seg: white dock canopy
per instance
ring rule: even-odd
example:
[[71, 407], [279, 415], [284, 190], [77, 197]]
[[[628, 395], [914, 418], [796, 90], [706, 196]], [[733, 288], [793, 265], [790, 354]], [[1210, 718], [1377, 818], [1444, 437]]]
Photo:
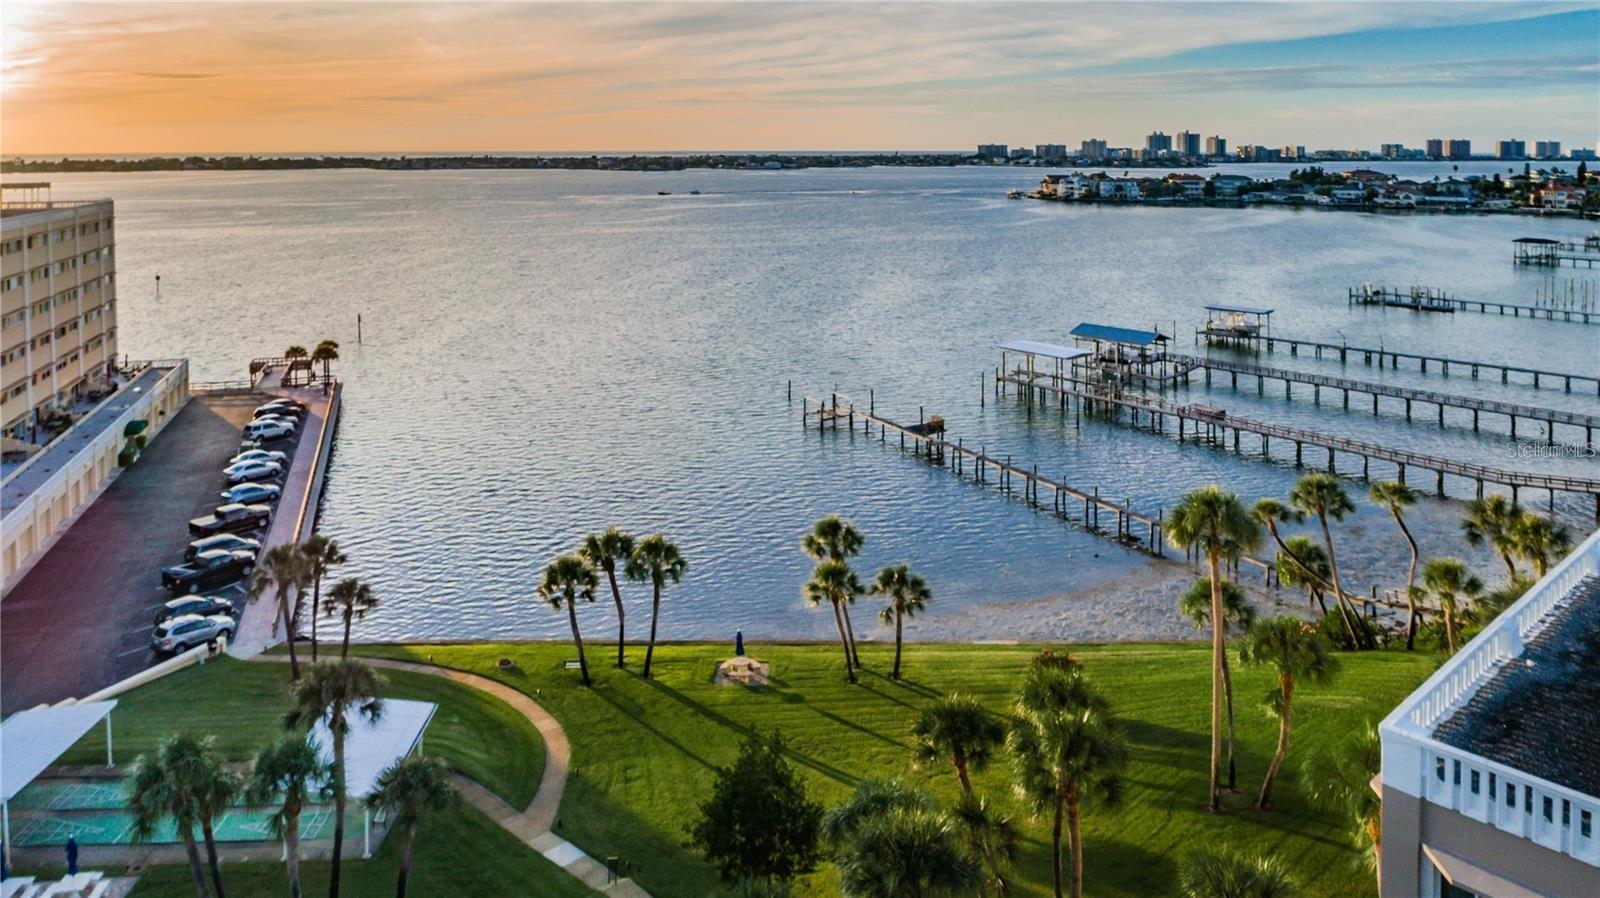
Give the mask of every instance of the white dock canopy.
[[[345, 741], [346, 796], [362, 800], [374, 792], [381, 773], [421, 748], [424, 732], [438, 708], [434, 703], [384, 698], [380, 717], [375, 721], [361, 716], [353, 706], [346, 716], [348, 731]], [[333, 760], [332, 734], [325, 721], [319, 720], [311, 734], [312, 743], [324, 761], [331, 764]], [[370, 812], [364, 811], [364, 856], [370, 857]]]
[[10, 853], [9, 801], [42, 773], [89, 731], [104, 719], [106, 725], [107, 765], [112, 760], [110, 712], [118, 705], [115, 700], [61, 706], [36, 708], [17, 712], [0, 724], [0, 829], [3, 833], [3, 850], [8, 863]]
[[1039, 356], [1063, 360], [1070, 360], [1092, 355], [1092, 350], [1028, 340], [1007, 340], [998, 345], [1004, 351], [1016, 352], [1032, 356]]

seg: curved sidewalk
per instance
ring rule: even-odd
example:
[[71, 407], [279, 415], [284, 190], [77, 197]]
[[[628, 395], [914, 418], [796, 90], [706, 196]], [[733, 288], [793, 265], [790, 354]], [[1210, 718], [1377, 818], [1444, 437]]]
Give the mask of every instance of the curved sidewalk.
[[[458, 774], [453, 779], [463, 797], [508, 832], [589, 887], [603, 893], [628, 898], [650, 898], [649, 894], [629, 878], [608, 885], [606, 867], [551, 831], [559, 807], [570, 768], [571, 747], [559, 722], [526, 694], [491, 679], [479, 675], [432, 665], [365, 656], [362, 660], [376, 667], [434, 676], [450, 680], [494, 696], [518, 711], [537, 728], [545, 743], [545, 765], [536, 794], [527, 807], [519, 811], [476, 782]], [[287, 661], [285, 656], [261, 655], [260, 660]]]

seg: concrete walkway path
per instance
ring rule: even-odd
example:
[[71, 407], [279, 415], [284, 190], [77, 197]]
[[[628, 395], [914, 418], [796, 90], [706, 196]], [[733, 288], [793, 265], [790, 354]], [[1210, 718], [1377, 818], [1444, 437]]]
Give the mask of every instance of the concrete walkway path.
[[[559, 722], [524, 693], [486, 677], [431, 665], [381, 658], [361, 658], [374, 667], [428, 675], [447, 679], [492, 695], [514, 708], [536, 727], [544, 741], [546, 757], [542, 777], [534, 798], [521, 812], [475, 781], [457, 774], [452, 777], [462, 797], [512, 835], [591, 888], [620, 898], [650, 898], [649, 893], [629, 879], [607, 884], [608, 872], [604, 864], [586, 855], [581, 849], [552, 832], [571, 765], [571, 747]], [[261, 655], [260, 660], [287, 661], [285, 656]]]

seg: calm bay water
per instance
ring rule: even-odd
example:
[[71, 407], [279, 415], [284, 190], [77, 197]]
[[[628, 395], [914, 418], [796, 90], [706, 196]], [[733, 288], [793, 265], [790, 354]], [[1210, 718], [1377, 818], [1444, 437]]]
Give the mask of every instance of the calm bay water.
[[[198, 380], [241, 378], [247, 359], [327, 337], [341, 341], [347, 398], [321, 525], [349, 551], [351, 573], [373, 580], [384, 606], [359, 632], [363, 638], [562, 637], [566, 620], [533, 597], [541, 565], [591, 531], [611, 525], [672, 535], [690, 562], [690, 577], [669, 595], [665, 637], [828, 636], [830, 616], [804, 607], [798, 589], [809, 568], [796, 543], [813, 518], [837, 511], [868, 534], [863, 568], [907, 560], [927, 575], [938, 596], [924, 635], [970, 638], [1046, 636], [970, 610], [1105, 587], [1148, 563], [1000, 496], [857, 437], [802, 432], [798, 396], [836, 388], [875, 397], [880, 413], [913, 421], [920, 406], [947, 418], [955, 435], [1154, 510], [1196, 484], [1219, 480], [1249, 497], [1287, 492], [1296, 470], [1092, 422], [1082, 424], [979, 395], [1002, 338], [1067, 341], [1067, 330], [1084, 320], [1172, 331], [1182, 352], [1209, 301], [1276, 306], [1276, 332], [1587, 373], [1600, 372], [1600, 328], [1464, 314], [1427, 316], [1346, 307], [1345, 289], [1360, 282], [1437, 285], [1467, 297], [1527, 302], [1550, 272], [1513, 270], [1509, 239], [1520, 236], [1582, 237], [1592, 224], [1507, 217], [1383, 216], [1310, 210], [1093, 208], [1004, 200], [1004, 190], [1037, 183], [1028, 170], [910, 169], [763, 173], [321, 172], [53, 176], [57, 197], [112, 196], [117, 202], [121, 348], [136, 357], [190, 356]], [[1196, 389], [1194, 398], [1241, 413], [1490, 464], [1600, 474], [1594, 459], [1513, 460], [1499, 421], [1481, 434], [1384, 417], [1253, 392]], [[1504, 389], [1496, 382], [1384, 372], [1352, 364], [1344, 374], [1600, 413], [1594, 395]], [[1430, 500], [1419, 512], [1427, 550], [1463, 552], [1452, 532], [1457, 506]], [[1370, 529], [1373, 557], [1392, 563], [1385, 517], [1365, 507], [1350, 525], [1355, 540]], [[1337, 373], [1339, 365], [1279, 355], [1266, 361]], [[642, 634], [648, 596], [632, 588], [633, 632]], [[1574, 524], [1588, 520], [1586, 502], [1560, 504]], [[1414, 166], [1408, 172], [1449, 175], [1449, 166]], [[610, 615], [597, 610], [588, 627], [608, 629]], [[961, 611], [958, 633], [938, 628]]]

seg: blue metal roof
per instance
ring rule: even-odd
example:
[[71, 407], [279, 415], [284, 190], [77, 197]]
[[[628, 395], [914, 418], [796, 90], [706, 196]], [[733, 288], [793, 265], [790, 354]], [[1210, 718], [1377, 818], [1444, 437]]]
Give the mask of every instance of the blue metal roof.
[[1271, 315], [1275, 310], [1270, 308], [1223, 304], [1216, 304], [1203, 307], [1209, 311], [1214, 311], [1258, 315]]
[[1089, 323], [1080, 323], [1070, 331], [1073, 336], [1131, 345], [1149, 345], [1158, 341], [1164, 341], [1168, 338], [1158, 332]]

